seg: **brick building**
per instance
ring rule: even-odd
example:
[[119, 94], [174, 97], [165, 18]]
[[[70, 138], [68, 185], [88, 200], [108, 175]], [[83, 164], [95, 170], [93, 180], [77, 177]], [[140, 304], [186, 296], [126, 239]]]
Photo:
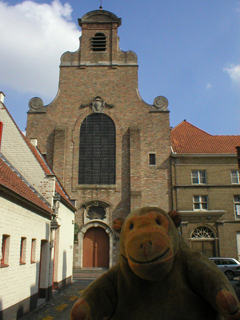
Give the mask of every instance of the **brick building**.
[[169, 124], [168, 100], [161, 96], [155, 98], [152, 106], [147, 104], [141, 99], [138, 89], [138, 66], [136, 53], [130, 51], [124, 52], [119, 49], [118, 29], [121, 25], [121, 19], [108, 11], [96, 10], [86, 14], [78, 21], [82, 31], [79, 50], [73, 53], [67, 52], [61, 56], [59, 90], [54, 101], [45, 107], [40, 98], [30, 99], [26, 133], [28, 138], [37, 140], [38, 146], [70, 195], [76, 200], [76, 209], [74, 269], [97, 268], [107, 268], [112, 266], [118, 258], [119, 235], [114, 228], [115, 218], [124, 218], [132, 209], [142, 206], [159, 206], [166, 210], [178, 209], [184, 219], [180, 230], [191, 246], [209, 256], [216, 255], [231, 256], [237, 258], [240, 252], [240, 229], [238, 212], [240, 195], [235, 146], [240, 145], [240, 136], [212, 136], [193, 126], [185, 121], [171, 131]]
[[29, 106], [26, 134], [29, 139], [36, 139], [39, 148], [72, 198], [76, 199], [76, 229], [74, 263], [74, 268], [107, 268], [112, 266], [118, 257], [119, 234], [114, 231], [113, 222], [116, 218], [124, 218], [134, 208], [148, 205], [161, 207], [167, 211], [171, 208], [170, 167], [170, 158], [171, 148], [168, 104], [167, 99], [161, 96], [154, 99], [153, 105], [146, 104], [141, 98], [138, 89], [138, 66], [136, 53], [130, 51], [124, 52], [119, 49], [118, 29], [121, 25], [121, 19], [112, 13], [102, 10], [96, 10], [86, 14], [78, 21], [82, 31], [79, 50], [73, 53], [67, 52], [61, 56], [59, 87], [58, 94], [53, 102], [45, 106], [40, 98], [30, 99]]
[[183, 121], [171, 131], [172, 146], [171, 165], [172, 179], [173, 209], [178, 210], [182, 217], [181, 232], [192, 248], [197, 250], [208, 256], [218, 256], [233, 257], [239, 260], [240, 256], [240, 186], [236, 147], [240, 145], [240, 136], [214, 136], [207, 133], [194, 126], [187, 121]]

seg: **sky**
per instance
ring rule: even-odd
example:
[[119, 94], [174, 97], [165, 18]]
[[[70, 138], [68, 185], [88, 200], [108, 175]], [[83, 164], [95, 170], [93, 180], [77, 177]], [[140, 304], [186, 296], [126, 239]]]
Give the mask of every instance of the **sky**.
[[99, 9], [101, 3], [104, 9], [111, 12], [123, 20], [118, 30], [120, 49], [124, 51], [132, 50], [137, 54], [139, 67], [139, 91], [142, 99], [150, 105], [158, 95], [168, 98], [170, 115], [170, 124], [173, 128], [185, 119], [192, 124], [212, 135], [240, 135], [240, 0], [104, 0], [4, 1], [0, 0], [0, 89], [5, 95], [4, 103], [21, 130], [25, 131], [27, 120], [28, 102], [33, 97], [40, 97], [46, 106], [53, 101], [58, 91], [60, 56], [67, 51], [78, 51], [81, 32], [77, 19], [90, 11]]

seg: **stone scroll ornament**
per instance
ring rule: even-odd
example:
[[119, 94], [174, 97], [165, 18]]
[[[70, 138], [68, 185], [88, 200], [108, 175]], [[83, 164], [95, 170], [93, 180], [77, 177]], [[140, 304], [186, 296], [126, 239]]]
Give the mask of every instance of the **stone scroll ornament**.
[[155, 98], [153, 104], [158, 110], [163, 111], [167, 111], [168, 109], [168, 102], [167, 98], [166, 98], [163, 96], [159, 96]]
[[83, 103], [81, 106], [81, 108], [91, 107], [92, 111], [95, 113], [102, 113], [105, 106], [110, 107], [108, 108], [112, 108], [115, 106], [111, 104], [108, 104], [104, 101], [103, 100], [100, 96], [96, 96], [98, 97], [95, 97], [93, 101], [89, 103], [84, 105]]
[[37, 111], [41, 110], [44, 106], [42, 99], [38, 97], [36, 97], [32, 98], [29, 102], [29, 109], [32, 111]]
[[107, 272], [88, 286], [74, 305], [71, 314], [71, 320], [101, 320], [105, 319], [120, 320], [177, 320], [215, 320], [224, 319], [233, 320], [240, 319], [240, 304], [231, 284], [223, 272], [211, 261], [206, 257], [191, 249], [179, 233], [177, 228], [181, 222], [180, 214], [174, 210], [167, 214], [164, 210], [154, 207], [145, 207], [135, 210], [129, 214], [122, 225], [120, 240], [120, 254], [118, 263]]

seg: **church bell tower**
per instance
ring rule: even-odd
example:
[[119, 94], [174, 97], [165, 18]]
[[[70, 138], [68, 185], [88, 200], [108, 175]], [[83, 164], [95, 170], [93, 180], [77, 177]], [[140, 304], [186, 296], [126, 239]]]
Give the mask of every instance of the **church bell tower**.
[[117, 65], [119, 48], [118, 47], [118, 40], [117, 30], [121, 25], [121, 19], [112, 13], [104, 10], [96, 10], [90, 12], [86, 14], [80, 19], [78, 19], [79, 26], [82, 28], [81, 44], [80, 57], [80, 67], [92, 65], [107, 65], [112, 66]]

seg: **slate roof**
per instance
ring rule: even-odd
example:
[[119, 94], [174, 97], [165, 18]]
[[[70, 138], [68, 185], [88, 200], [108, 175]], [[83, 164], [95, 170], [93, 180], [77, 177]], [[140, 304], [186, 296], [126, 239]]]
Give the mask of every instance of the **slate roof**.
[[236, 146], [240, 146], [240, 136], [230, 135], [211, 135], [184, 120], [184, 121], [171, 130], [171, 142], [173, 153], [180, 154], [236, 154]]
[[51, 214], [53, 213], [50, 208], [50, 204], [31, 186], [27, 182], [24, 178], [7, 160], [1, 153], [0, 155], [0, 187], [2, 186], [4, 187], [16, 195], [17, 195], [38, 207]]

